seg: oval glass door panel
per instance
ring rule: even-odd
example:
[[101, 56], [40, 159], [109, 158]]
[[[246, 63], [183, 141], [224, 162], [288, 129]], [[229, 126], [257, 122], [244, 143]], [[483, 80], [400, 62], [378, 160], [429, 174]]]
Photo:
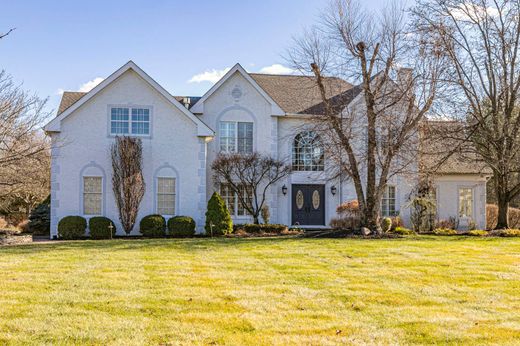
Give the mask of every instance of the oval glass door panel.
[[312, 195], [312, 204], [314, 209], [319, 209], [320, 205], [320, 195], [318, 190], [314, 190], [313, 194]]
[[296, 203], [297, 209], [302, 209], [304, 205], [304, 196], [302, 191], [300, 190], [298, 190], [296, 194]]

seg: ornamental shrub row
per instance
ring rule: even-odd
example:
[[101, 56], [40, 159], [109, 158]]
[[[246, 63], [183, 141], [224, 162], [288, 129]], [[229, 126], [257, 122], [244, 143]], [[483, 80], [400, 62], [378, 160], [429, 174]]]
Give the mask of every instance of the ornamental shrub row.
[[[140, 230], [144, 237], [161, 237], [166, 235], [166, 229], [168, 230], [168, 234], [175, 237], [192, 237], [195, 233], [195, 222], [191, 217], [185, 216], [176, 216], [169, 219], [167, 224], [163, 216], [159, 215], [148, 215], [141, 220], [140, 225]], [[69, 240], [87, 238], [85, 234], [87, 226], [87, 220], [81, 216], [68, 216], [61, 219], [58, 225], [58, 234], [59, 238]], [[103, 217], [91, 217], [88, 222], [90, 233], [90, 238], [95, 239], [109, 239], [115, 235], [116, 231], [115, 225], [109, 218]]]

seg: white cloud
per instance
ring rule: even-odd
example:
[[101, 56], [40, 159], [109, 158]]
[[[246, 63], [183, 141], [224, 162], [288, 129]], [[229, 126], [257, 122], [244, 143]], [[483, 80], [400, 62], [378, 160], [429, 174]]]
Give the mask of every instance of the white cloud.
[[[188, 83], [194, 83], [209, 82], [213, 84], [222, 78], [222, 77], [232, 68], [228, 67], [220, 70], [216, 69], [207, 70], [201, 73], [195, 75], [191, 77], [188, 81]], [[273, 65], [262, 67], [257, 73], [272, 74], [292, 74], [296, 71], [288, 67], [284, 66], [280, 64], [273, 64]], [[249, 66], [254, 68], [255, 64], [254, 63], [250, 63]]]
[[215, 83], [225, 75], [230, 69], [229, 67], [219, 70], [215, 69], [209, 70], [195, 75], [187, 82], [191, 83], [195, 83], [208, 82]]
[[60, 88], [58, 90], [57, 88], [56, 94], [58, 95], [62, 95], [64, 93], [64, 89]]
[[284, 66], [280, 64], [275, 64], [268, 66], [264, 67], [259, 70], [259, 73], [272, 74], [291, 74], [295, 72], [294, 70], [288, 67]]
[[105, 79], [101, 77], [97, 77], [85, 83], [80, 86], [78, 90], [80, 92], [87, 92], [91, 90]]
[[481, 18], [487, 15], [491, 17], [499, 17], [499, 12], [496, 8], [490, 7], [485, 8], [481, 6], [469, 4], [465, 6], [460, 4], [459, 8], [455, 8], [451, 10], [451, 13], [455, 19], [459, 20], [468, 21], [473, 17], [477, 17]]

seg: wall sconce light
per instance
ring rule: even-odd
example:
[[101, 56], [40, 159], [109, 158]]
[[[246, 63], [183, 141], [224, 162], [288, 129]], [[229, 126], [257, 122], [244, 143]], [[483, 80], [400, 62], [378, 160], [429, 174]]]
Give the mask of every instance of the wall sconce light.
[[336, 186], [331, 186], [331, 190], [330, 190], [332, 195], [335, 195], [337, 191], [337, 190]]
[[284, 184], [282, 188], [282, 192], [284, 196], [285, 195], [287, 194], [287, 190], [288, 190], [285, 184]]

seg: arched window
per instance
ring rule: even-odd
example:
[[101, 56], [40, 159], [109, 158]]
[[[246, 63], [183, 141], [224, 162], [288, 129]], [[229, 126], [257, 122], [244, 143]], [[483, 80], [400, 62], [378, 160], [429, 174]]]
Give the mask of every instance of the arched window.
[[322, 144], [318, 135], [312, 131], [306, 131], [298, 134], [295, 138], [293, 146], [292, 165], [294, 171], [324, 171], [324, 152]]

